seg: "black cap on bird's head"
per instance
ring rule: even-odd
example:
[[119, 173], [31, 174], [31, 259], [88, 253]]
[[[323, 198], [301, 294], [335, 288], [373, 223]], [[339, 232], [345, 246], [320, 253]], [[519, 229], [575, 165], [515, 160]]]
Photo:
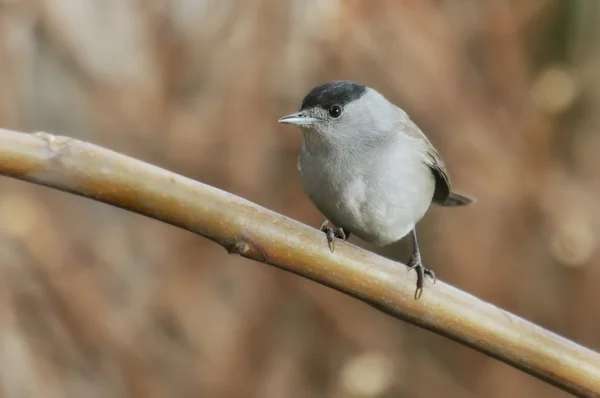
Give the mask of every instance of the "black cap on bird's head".
[[328, 112], [334, 118], [336, 118], [336, 114], [340, 114], [344, 106], [356, 100], [364, 95], [367, 91], [367, 87], [362, 84], [351, 81], [343, 80], [331, 81], [315, 87], [306, 95], [301, 104], [299, 112], [284, 117], [279, 120], [280, 123], [296, 124], [294, 125], [305, 126], [314, 124], [317, 120], [309, 111], [319, 108]]
[[366, 87], [362, 84], [350, 81], [342, 80], [340, 81], [336, 81], [328, 82], [313, 88], [304, 98], [301, 105], [300, 110], [303, 110], [315, 107], [319, 107], [326, 109], [333, 105], [338, 105], [343, 106], [359, 98], [366, 93]]

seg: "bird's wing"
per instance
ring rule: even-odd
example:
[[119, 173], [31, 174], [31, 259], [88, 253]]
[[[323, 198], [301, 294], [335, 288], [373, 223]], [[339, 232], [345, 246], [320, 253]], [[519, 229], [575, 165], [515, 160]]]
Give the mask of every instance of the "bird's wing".
[[433, 199], [434, 202], [441, 204], [445, 204], [452, 192], [452, 187], [449, 175], [445, 165], [437, 150], [430, 144], [428, 147], [426, 160], [428, 165], [432, 171], [436, 181], [435, 189]]
[[412, 120], [407, 119], [404, 124], [403, 128], [404, 132], [413, 137], [423, 140], [426, 144], [427, 150], [425, 162], [432, 172], [435, 179], [435, 189], [433, 197], [433, 202], [445, 206], [459, 206], [466, 205], [472, 202], [472, 199], [456, 193], [452, 192], [452, 186], [449, 174], [445, 165], [439, 153], [420, 129]]

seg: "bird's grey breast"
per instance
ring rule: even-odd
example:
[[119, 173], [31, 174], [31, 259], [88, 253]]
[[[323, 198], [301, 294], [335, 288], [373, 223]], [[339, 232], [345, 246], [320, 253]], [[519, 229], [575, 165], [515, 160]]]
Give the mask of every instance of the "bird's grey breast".
[[346, 223], [356, 217], [353, 211], [353, 203], [359, 200], [364, 196], [363, 171], [359, 165], [345, 153], [320, 152], [315, 153], [303, 148], [299, 160], [299, 166], [305, 191], [319, 210], [335, 224], [342, 227], [351, 227]]
[[409, 232], [423, 215], [429, 206], [434, 188], [434, 179], [429, 169], [421, 160], [420, 147], [413, 147], [410, 141], [400, 144], [391, 141], [384, 146], [365, 147], [358, 151], [352, 151], [347, 148], [339, 148], [335, 150], [310, 150], [309, 146], [304, 145], [299, 159], [299, 166], [305, 191], [319, 210], [333, 223], [348, 230], [367, 241], [382, 245], [388, 244], [400, 239]]

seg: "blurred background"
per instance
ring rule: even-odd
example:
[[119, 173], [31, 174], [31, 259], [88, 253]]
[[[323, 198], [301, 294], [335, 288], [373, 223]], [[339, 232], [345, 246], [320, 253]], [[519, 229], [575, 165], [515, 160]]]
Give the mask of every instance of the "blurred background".
[[[460, 209], [433, 208], [418, 226], [425, 263], [443, 280], [591, 348], [600, 350], [600, 251], [600, 155], [600, 2], [589, 0], [466, 1], [222, 0], [0, 0], [0, 126], [23, 131], [46, 131], [87, 140], [219, 187], [318, 228], [323, 218], [302, 191], [296, 164], [302, 137], [297, 129], [276, 124], [278, 118], [297, 109], [304, 94], [314, 85], [333, 79], [353, 79], [374, 87], [410, 113], [443, 155], [457, 190], [478, 197], [478, 204]], [[0, 184], [0, 397], [263, 397], [564, 397], [568, 394], [470, 349], [387, 316], [351, 298], [279, 270], [228, 254], [213, 242], [170, 226], [96, 202], [2, 177]], [[406, 262], [411, 249], [409, 239], [378, 252]]]

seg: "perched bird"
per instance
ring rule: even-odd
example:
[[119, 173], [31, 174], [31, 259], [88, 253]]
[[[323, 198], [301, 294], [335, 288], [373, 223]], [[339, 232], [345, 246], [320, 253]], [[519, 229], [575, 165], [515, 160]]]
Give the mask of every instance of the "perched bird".
[[315, 87], [304, 97], [299, 111], [281, 118], [278, 122], [300, 126], [303, 138], [298, 164], [304, 189], [314, 204], [327, 217], [320, 229], [326, 234], [330, 249], [334, 251], [336, 238], [346, 240], [352, 233], [368, 242], [383, 246], [395, 242], [412, 233], [413, 253], [407, 265], [417, 272], [416, 300], [422, 295], [425, 274], [435, 280], [434, 272], [424, 267], [421, 258], [415, 226], [424, 215], [432, 202], [444, 206], [462, 206], [471, 203], [472, 199], [452, 191], [449, 175], [440, 155], [420, 129], [404, 111], [390, 102], [376, 90], [352, 81], [332, 81]]

